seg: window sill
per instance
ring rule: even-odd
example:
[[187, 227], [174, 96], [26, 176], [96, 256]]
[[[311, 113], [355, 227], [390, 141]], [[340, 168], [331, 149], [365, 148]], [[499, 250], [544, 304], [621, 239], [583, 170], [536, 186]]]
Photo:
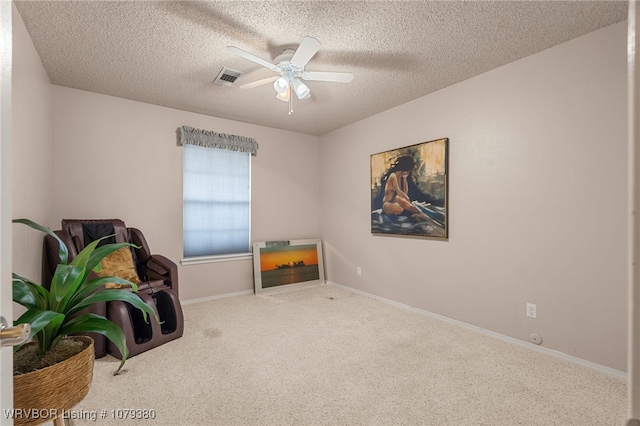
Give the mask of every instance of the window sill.
[[180, 261], [181, 265], [186, 266], [199, 264], [224, 262], [233, 261], [252, 260], [253, 258], [252, 253], [242, 253], [238, 254], [223, 255], [211, 256], [206, 256], [185, 258]]

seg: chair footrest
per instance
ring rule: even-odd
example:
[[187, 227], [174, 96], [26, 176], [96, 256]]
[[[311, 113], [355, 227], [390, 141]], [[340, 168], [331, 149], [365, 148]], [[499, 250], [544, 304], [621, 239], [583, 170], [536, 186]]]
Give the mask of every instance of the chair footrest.
[[[154, 309], [160, 318], [160, 324], [153, 318], [149, 318], [146, 323], [141, 312], [128, 303], [120, 301], [112, 301], [107, 304], [107, 318], [122, 328], [125, 335], [130, 357], [134, 356], [182, 336], [184, 325], [182, 309], [179, 300], [174, 291], [167, 287], [160, 281], [151, 281], [153, 282], [140, 284], [138, 294], [142, 300]], [[107, 352], [114, 357], [121, 358], [120, 352], [110, 340], [107, 345]]]

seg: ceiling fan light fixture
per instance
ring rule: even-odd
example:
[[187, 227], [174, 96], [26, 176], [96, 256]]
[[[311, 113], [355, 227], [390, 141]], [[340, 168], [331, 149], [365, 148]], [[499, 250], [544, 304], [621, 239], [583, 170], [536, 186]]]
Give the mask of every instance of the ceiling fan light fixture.
[[296, 95], [299, 99], [303, 99], [308, 97], [310, 95], [310, 91], [309, 87], [296, 78], [292, 81]]
[[287, 102], [290, 100], [290, 90], [285, 91], [287, 92], [282, 93], [278, 93], [276, 96], [276, 98], [282, 101]]
[[290, 85], [289, 80], [284, 76], [283, 76], [279, 78], [274, 82], [274, 88], [278, 94], [283, 95], [288, 92], [289, 86]]

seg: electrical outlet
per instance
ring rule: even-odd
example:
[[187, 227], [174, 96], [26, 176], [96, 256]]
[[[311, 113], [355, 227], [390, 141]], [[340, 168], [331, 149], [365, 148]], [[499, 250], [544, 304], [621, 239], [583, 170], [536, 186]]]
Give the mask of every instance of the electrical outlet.
[[537, 306], [536, 304], [528, 303], [526, 305], [526, 313], [527, 317], [534, 318], [534, 319], [537, 318]]
[[360, 276], [362, 275], [362, 271], [361, 267], [358, 266], [356, 270], [357, 275]]

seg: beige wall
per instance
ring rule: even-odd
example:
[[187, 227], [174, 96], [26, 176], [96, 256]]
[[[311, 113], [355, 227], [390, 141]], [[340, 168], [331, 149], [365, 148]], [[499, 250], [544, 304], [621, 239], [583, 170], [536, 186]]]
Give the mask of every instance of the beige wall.
[[[53, 218], [56, 225], [64, 218], [120, 218], [129, 226], [140, 228], [144, 233], [153, 252], [162, 254], [177, 262], [182, 258], [182, 148], [176, 145], [176, 130], [182, 125], [255, 138], [260, 145], [258, 155], [252, 159], [252, 240], [257, 241], [319, 237], [319, 138], [311, 136], [201, 115], [58, 86], [54, 86], [54, 132], [55, 154]], [[179, 267], [180, 296], [183, 300], [253, 289], [252, 264], [249, 260]]]
[[[52, 226], [50, 213], [53, 203], [53, 164], [52, 160], [53, 144], [52, 92], [50, 83], [17, 9], [13, 6], [12, 124], [13, 129], [12, 146], [12, 218], [26, 217], [46, 226]], [[13, 271], [40, 283], [42, 240], [44, 234], [30, 229], [23, 225], [13, 225]]]
[[[530, 333], [540, 333], [546, 347], [620, 370], [625, 370], [626, 326], [626, 79], [625, 23], [618, 24], [542, 52], [318, 138], [154, 106], [50, 85], [22, 22], [14, 8], [13, 217], [26, 216], [56, 228], [63, 217], [119, 217], [144, 231], [153, 250], [177, 261], [181, 258], [181, 149], [176, 146], [175, 128], [184, 125], [253, 137], [260, 143], [260, 153], [253, 161], [252, 238], [257, 241], [323, 236], [329, 280], [526, 341]], [[450, 240], [446, 242], [370, 235], [369, 154], [441, 137], [450, 137]], [[252, 289], [251, 262], [242, 261], [180, 267], [182, 300]], [[39, 279], [41, 235], [23, 233], [14, 225], [14, 271]], [[539, 318], [533, 321], [524, 316], [525, 302], [537, 303]], [[356, 276], [356, 266], [362, 267], [363, 276]]]
[[[321, 233], [325, 243], [328, 280], [526, 341], [531, 333], [542, 335], [543, 346], [622, 371], [626, 370], [627, 153], [626, 148], [626, 21], [536, 54], [321, 137]], [[371, 235], [370, 230], [369, 154], [443, 137], [450, 137], [449, 222], [449, 242]], [[525, 318], [525, 303], [537, 303], [538, 319]], [[356, 266], [362, 267], [362, 276], [356, 276]]]

